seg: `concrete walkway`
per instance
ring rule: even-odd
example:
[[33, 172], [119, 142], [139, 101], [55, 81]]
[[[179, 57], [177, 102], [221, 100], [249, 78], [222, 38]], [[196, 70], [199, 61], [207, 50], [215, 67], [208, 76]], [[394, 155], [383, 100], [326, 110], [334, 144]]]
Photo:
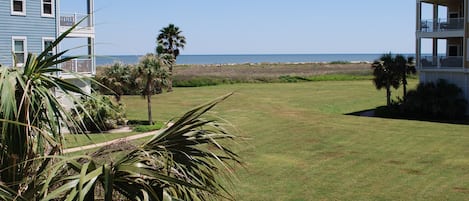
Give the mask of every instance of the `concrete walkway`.
[[[147, 132], [147, 133], [138, 134], [122, 138], [116, 139], [109, 141], [101, 143], [94, 144], [83, 146], [66, 149], [63, 150], [63, 153], [70, 153], [92, 149], [110, 145], [113, 144], [123, 141], [131, 141], [142, 138], [150, 136], [157, 134], [160, 130], [156, 130], [156, 131]], [[174, 124], [170, 123], [166, 125], [165, 128], [167, 128], [173, 125]], [[121, 129], [121, 131], [127, 131], [127, 129]], [[118, 131], [114, 131], [114, 133], [116, 132]]]

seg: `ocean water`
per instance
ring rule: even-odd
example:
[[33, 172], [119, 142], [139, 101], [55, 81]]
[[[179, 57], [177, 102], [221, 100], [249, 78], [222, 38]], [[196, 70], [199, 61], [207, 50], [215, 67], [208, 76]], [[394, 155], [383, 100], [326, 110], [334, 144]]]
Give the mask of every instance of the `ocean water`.
[[[177, 64], [228, 64], [251, 63], [299, 63], [322, 62], [344, 61], [353, 62], [371, 62], [379, 58], [383, 54], [257, 54], [255, 55], [180, 55], [177, 59]], [[137, 64], [141, 55], [118, 55], [116, 56], [98, 56], [96, 61], [98, 66], [109, 65], [115, 62], [121, 62], [127, 64]], [[413, 55], [407, 54], [411, 56]]]

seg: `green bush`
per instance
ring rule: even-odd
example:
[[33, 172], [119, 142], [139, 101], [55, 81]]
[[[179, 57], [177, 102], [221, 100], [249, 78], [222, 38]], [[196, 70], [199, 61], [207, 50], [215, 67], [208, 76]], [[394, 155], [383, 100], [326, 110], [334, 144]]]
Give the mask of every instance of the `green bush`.
[[157, 122], [153, 125], [139, 125], [134, 127], [133, 130], [133, 131], [138, 132], [148, 132], [161, 129], [164, 125], [164, 124], [160, 122]]
[[330, 64], [351, 64], [351, 62], [349, 61], [342, 61], [338, 60], [340, 61], [332, 61], [328, 63]]
[[120, 125], [125, 125], [126, 122], [124, 109], [122, 105], [114, 104], [108, 96], [94, 94], [90, 97], [83, 97], [80, 103], [83, 107], [78, 107], [78, 110], [73, 110], [72, 114], [76, 121], [80, 123], [82, 131], [96, 132], [100, 132], [105, 131], [116, 128]]
[[401, 104], [400, 108], [402, 112], [411, 117], [450, 120], [460, 119], [465, 118], [467, 102], [463, 96], [462, 90], [455, 85], [449, 83], [445, 80], [440, 79], [435, 83], [423, 83], [419, 84], [416, 90], [409, 91], [406, 96], [406, 98]]

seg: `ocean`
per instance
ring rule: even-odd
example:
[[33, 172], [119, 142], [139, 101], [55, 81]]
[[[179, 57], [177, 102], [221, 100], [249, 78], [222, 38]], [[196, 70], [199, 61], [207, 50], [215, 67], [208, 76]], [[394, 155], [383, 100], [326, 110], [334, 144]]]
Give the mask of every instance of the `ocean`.
[[[180, 55], [177, 59], [177, 64], [228, 64], [251, 63], [301, 63], [324, 62], [344, 61], [349, 62], [371, 62], [379, 58], [383, 54], [256, 54], [254, 55]], [[115, 62], [121, 62], [127, 64], [136, 64], [141, 56], [141, 55], [117, 55], [112, 56], [98, 56], [96, 60], [97, 66], [108, 65], [112, 64]], [[407, 54], [405, 55], [414, 56], [411, 54]]]

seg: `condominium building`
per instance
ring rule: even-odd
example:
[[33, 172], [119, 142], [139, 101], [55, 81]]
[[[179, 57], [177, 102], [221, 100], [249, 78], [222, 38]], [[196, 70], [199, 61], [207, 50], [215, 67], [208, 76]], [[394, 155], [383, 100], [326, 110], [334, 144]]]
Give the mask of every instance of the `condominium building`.
[[466, 99], [469, 100], [469, 29], [468, 0], [417, 0], [416, 41], [416, 60], [421, 82], [433, 82], [439, 79], [444, 79], [456, 85], [462, 89]]
[[[72, 74], [77, 73], [82, 76], [91, 76], [95, 74], [94, 40], [95, 36], [93, 9], [94, 0], [4, 0], [0, 5], [0, 64], [3, 66], [13, 66], [20, 67], [24, 64], [28, 53], [38, 54], [48, 47], [58, 36], [77, 23], [83, 21], [68, 36], [64, 41], [69, 40], [81, 39], [84, 41], [79, 45], [86, 49], [85, 53], [79, 58], [60, 65], [57, 67], [65, 70], [57, 76], [79, 85], [84, 90], [90, 92], [91, 88], [89, 83], [79, 81]], [[61, 11], [61, 3], [65, 4], [70, 3], [74, 5], [83, 4], [84, 9], [83, 13], [72, 11], [68, 13]], [[55, 51], [60, 51], [59, 46]]]

